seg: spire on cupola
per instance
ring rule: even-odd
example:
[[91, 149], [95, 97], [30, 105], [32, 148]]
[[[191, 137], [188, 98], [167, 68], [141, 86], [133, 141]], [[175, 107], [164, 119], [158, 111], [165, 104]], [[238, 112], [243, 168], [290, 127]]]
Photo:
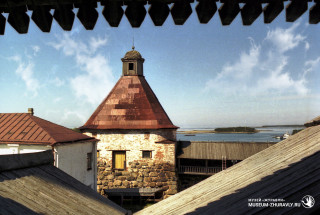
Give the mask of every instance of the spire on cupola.
[[122, 75], [125, 76], [143, 76], [143, 67], [144, 59], [138, 51], [136, 51], [134, 46], [133, 44], [132, 50], [127, 52], [124, 57], [124, 58], [121, 59], [123, 63], [123, 71]]

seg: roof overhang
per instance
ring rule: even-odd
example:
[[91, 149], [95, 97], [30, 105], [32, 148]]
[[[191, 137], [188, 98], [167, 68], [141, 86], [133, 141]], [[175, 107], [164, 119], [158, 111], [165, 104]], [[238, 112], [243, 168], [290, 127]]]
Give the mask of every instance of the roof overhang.
[[[70, 0], [66, 1], [48, 0], [35, 1], [27, 0], [8, 0], [6, 1], [0, 1], [0, 35], [5, 34], [5, 25], [7, 21], [18, 33], [23, 34], [28, 32], [30, 18], [27, 12], [32, 12], [31, 18], [36, 25], [44, 32], [50, 32], [53, 19], [66, 31], [71, 31], [75, 17], [74, 9], [77, 10], [77, 17], [82, 25], [88, 30], [94, 29], [96, 23], [99, 15], [96, 9], [99, 3], [104, 8], [102, 14], [111, 27], [118, 27], [124, 14], [126, 16], [131, 26], [136, 28], [140, 26], [148, 13], [155, 26], [162, 26], [168, 17], [170, 12], [175, 25], [183, 25], [192, 13], [191, 3], [196, 4], [195, 11], [196, 12], [200, 23], [205, 24], [209, 22], [216, 13], [220, 18], [222, 25], [230, 25], [235, 18], [240, 14], [243, 25], [251, 25], [257, 18], [263, 14], [264, 23], [271, 23], [281, 12], [285, 10], [287, 22], [294, 22], [303, 14], [308, 11], [308, 3], [312, 3], [309, 12], [309, 24], [317, 24], [320, 20], [320, 0], [293, 0], [289, 1], [285, 0], [196, 0], [139, 0], [135, 1], [129, 0]], [[1, 13], [8, 13], [8, 19]], [[245, 4], [241, 8], [240, 4]], [[53, 14], [50, 13], [54, 10]]]

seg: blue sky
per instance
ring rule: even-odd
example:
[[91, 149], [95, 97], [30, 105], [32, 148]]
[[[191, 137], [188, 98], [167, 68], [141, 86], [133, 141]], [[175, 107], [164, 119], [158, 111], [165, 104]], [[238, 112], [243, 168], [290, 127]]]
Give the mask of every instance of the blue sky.
[[294, 23], [285, 23], [285, 12], [281, 13], [272, 24], [264, 25], [262, 15], [250, 26], [243, 26], [239, 14], [230, 26], [222, 26], [217, 13], [207, 25], [199, 24], [194, 8], [196, 4], [192, 4], [193, 13], [183, 26], [175, 26], [170, 14], [162, 27], [155, 27], [148, 14], [140, 28], [133, 29], [124, 16], [118, 28], [111, 28], [105, 20], [101, 13], [102, 8], [98, 8], [99, 18], [94, 31], [86, 31], [76, 18], [71, 32], [63, 31], [54, 19], [51, 33], [42, 33], [31, 20], [28, 34], [20, 35], [7, 23], [5, 36], [0, 36], [0, 109], [0, 113], [26, 112], [28, 107], [33, 107], [37, 116], [68, 127], [79, 127], [86, 121], [121, 76], [122, 68], [121, 58], [131, 49], [133, 36], [136, 49], [145, 57], [144, 73], [147, 80], [174, 124], [183, 128], [201, 127], [237, 126], [241, 125], [256, 126], [270, 124], [302, 124], [320, 114], [320, 73], [320, 56], [319, 25], [308, 25], [308, 13], [306, 13]]

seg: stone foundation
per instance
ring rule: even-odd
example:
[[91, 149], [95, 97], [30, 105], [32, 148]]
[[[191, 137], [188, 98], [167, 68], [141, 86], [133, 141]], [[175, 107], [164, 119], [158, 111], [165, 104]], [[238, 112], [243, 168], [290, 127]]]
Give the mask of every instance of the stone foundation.
[[177, 180], [178, 180], [174, 165], [169, 163], [162, 163], [151, 161], [134, 161], [128, 162], [128, 166], [126, 170], [112, 170], [112, 164], [104, 159], [100, 158], [98, 161], [98, 174], [97, 189], [100, 194], [104, 195], [104, 189], [127, 188], [163, 188], [163, 197], [166, 198], [177, 193]]

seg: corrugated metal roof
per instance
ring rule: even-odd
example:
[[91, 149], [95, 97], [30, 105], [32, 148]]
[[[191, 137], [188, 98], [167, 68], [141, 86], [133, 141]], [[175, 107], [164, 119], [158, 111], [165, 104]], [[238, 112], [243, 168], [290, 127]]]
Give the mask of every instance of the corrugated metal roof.
[[174, 126], [169, 118], [149, 85], [143, 76], [122, 76], [110, 93], [98, 107], [86, 123], [79, 129], [142, 129], [179, 128]]
[[94, 140], [94, 138], [88, 136], [74, 131], [65, 127], [58, 125], [27, 113], [0, 113], [0, 144], [3, 143], [35, 144], [46, 145], [50, 145], [60, 143], [74, 142], [86, 140]]
[[[129, 214], [126, 210], [104, 197], [59, 169], [45, 162], [41, 165], [38, 161], [38, 166], [20, 168], [4, 171], [0, 171], [0, 214], [8, 214], [12, 215], [17, 214], [89, 214]], [[24, 157], [31, 154], [20, 154], [16, 155], [1, 156], [3, 162], [6, 157], [8, 162], [12, 162], [25, 163], [20, 161], [25, 159]], [[47, 156], [40, 160], [46, 161], [49, 159], [47, 152], [38, 153], [34, 158], [41, 156]], [[31, 162], [30, 157], [25, 160]], [[54, 160], [52, 155], [51, 160]]]
[[[307, 128], [300, 132], [256, 154], [233, 166], [212, 176], [205, 180], [179, 193], [145, 209], [135, 214], [139, 215], [146, 214], [151, 214], [155, 215], [160, 214], [176, 215], [183, 214], [287, 214], [309, 214], [320, 210], [320, 167], [319, 163], [320, 157], [320, 126], [315, 126]], [[315, 204], [312, 208], [307, 209], [300, 205], [300, 207], [248, 207], [249, 199], [262, 200], [266, 199], [269, 203], [276, 199], [283, 199], [285, 203], [301, 203], [302, 198], [306, 195], [311, 195], [315, 200]]]
[[206, 159], [221, 160], [222, 156], [226, 157], [227, 160], [243, 160], [271, 146], [276, 143], [254, 142], [200, 142], [180, 141], [178, 147], [177, 154], [177, 158], [201, 159]]

